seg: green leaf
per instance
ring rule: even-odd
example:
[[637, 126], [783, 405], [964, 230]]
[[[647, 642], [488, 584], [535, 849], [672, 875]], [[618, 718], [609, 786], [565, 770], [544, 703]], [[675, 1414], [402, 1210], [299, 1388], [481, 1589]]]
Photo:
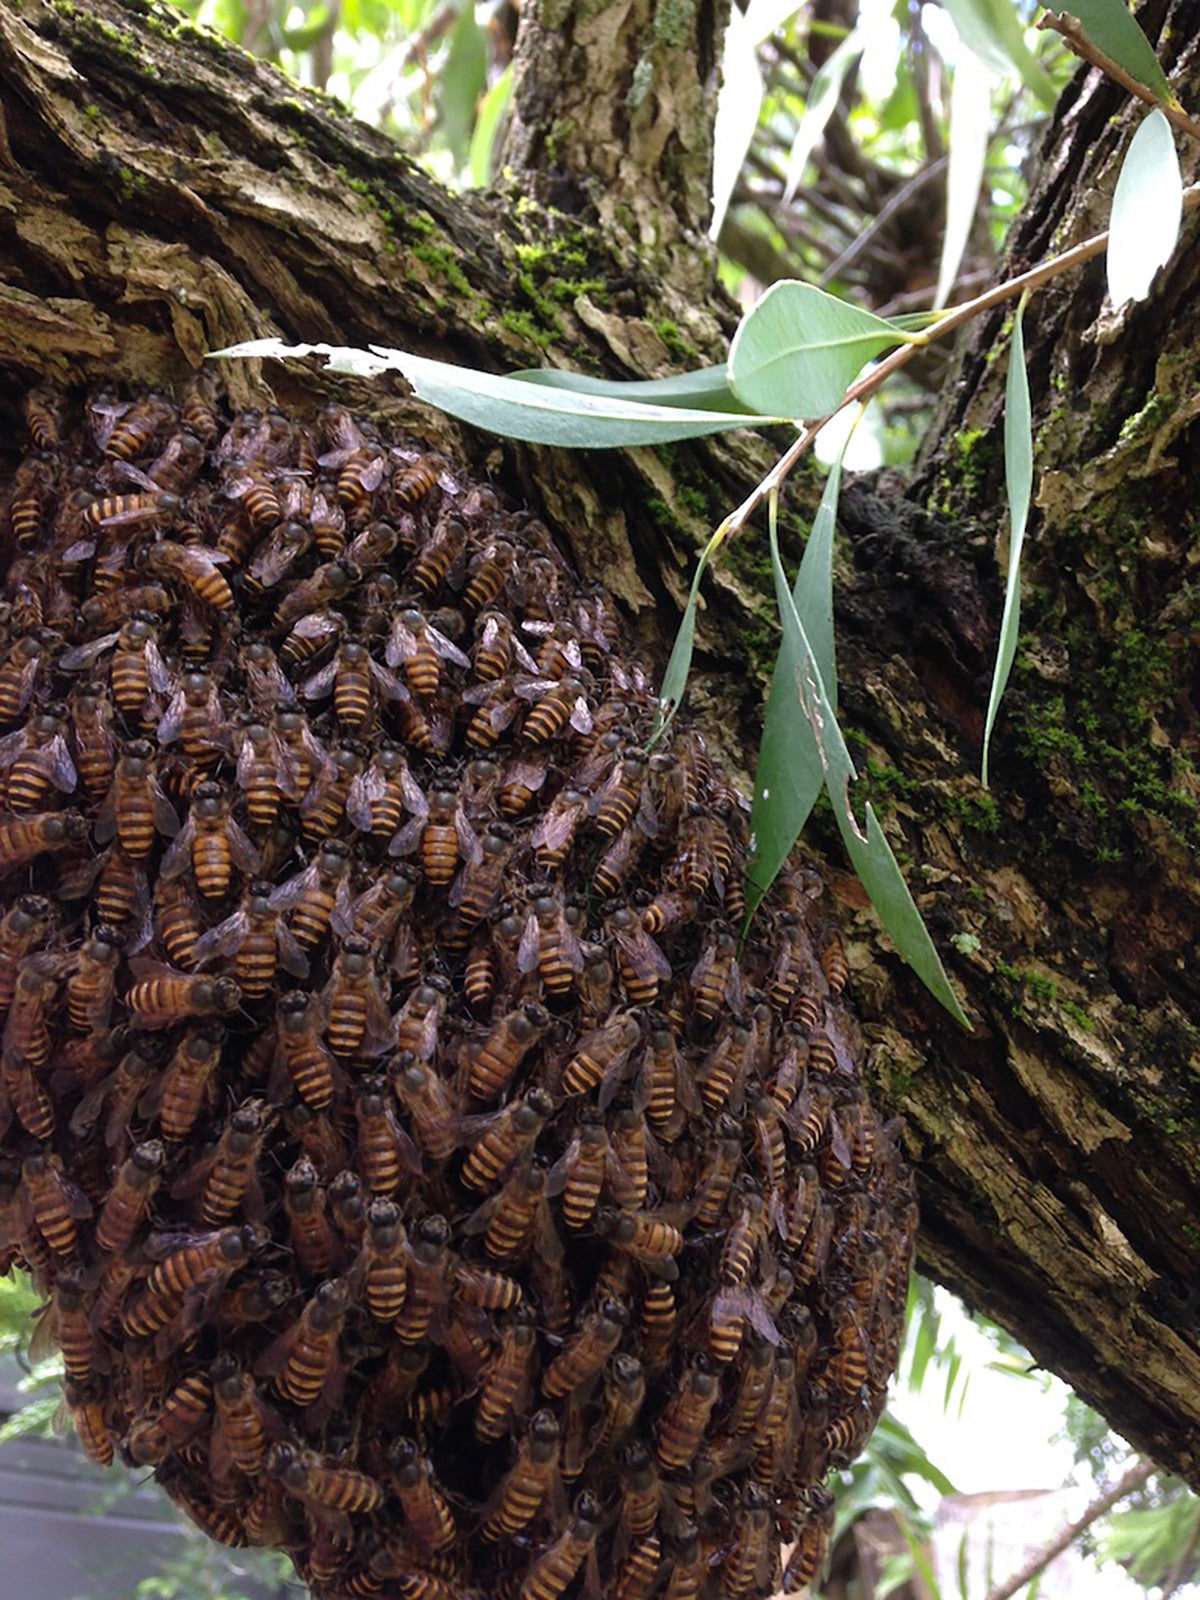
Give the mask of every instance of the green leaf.
[[756, 129], [763, 96], [763, 84], [757, 56], [756, 41], [744, 13], [733, 7], [725, 32], [721, 77], [714, 128], [711, 180], [712, 215], [708, 236], [715, 240], [720, 232], [734, 188]]
[[487, 86], [487, 54], [483, 32], [476, 20], [473, 5], [464, 5], [453, 30], [447, 55], [439, 80], [439, 91], [442, 134], [457, 163], [463, 164], [466, 160], [479, 106]]
[[994, 73], [1005, 75], [1013, 69], [1045, 108], [1053, 107], [1057, 97], [1049, 76], [1025, 44], [1023, 24], [1017, 10], [1009, 0], [943, 0], [944, 7], [950, 14], [961, 41]]
[[807, 102], [791, 147], [785, 184], [784, 203], [789, 205], [802, 179], [810, 156], [823, 134], [830, 117], [836, 107], [847, 76], [862, 54], [866, 41], [853, 29], [819, 67], [809, 87]]
[[1166, 104], [1179, 105], [1147, 38], [1123, 0], [1070, 0], [1069, 4], [1051, 4], [1046, 7], [1055, 16], [1072, 16], [1078, 20], [1084, 32], [1095, 46]]
[[987, 155], [991, 126], [990, 75], [971, 50], [963, 50], [956, 61], [951, 94], [945, 225], [934, 305], [936, 309], [946, 306], [967, 246], [978, 203]]
[[1156, 271], [1170, 259], [1177, 241], [1182, 217], [1183, 184], [1171, 126], [1161, 111], [1155, 108], [1140, 122], [1125, 156], [1114, 192], [1107, 253], [1108, 290], [1114, 306], [1147, 297]]
[[510, 98], [512, 86], [511, 63], [496, 82], [487, 92], [480, 106], [471, 140], [469, 156], [470, 185], [477, 188], [484, 188], [491, 182], [493, 174], [493, 152], [498, 131]]
[[831, 414], [841, 404], [846, 390], [870, 358], [905, 341], [908, 336], [892, 324], [805, 283], [790, 280], [774, 283], [743, 320], [734, 336], [729, 359], [729, 382], [744, 404], [776, 416], [813, 419]]
[[[795, 692], [796, 659], [793, 642], [785, 630], [768, 693], [750, 819], [751, 855], [747, 870], [747, 911], [752, 916], [800, 835], [826, 778], [816, 739]], [[849, 441], [849, 434], [827, 478], [793, 591], [794, 608], [803, 620], [824, 681], [836, 692], [832, 589], [832, 552], [843, 457]]]
[[770, 529], [771, 556], [778, 604], [785, 637], [790, 637], [796, 661], [794, 678], [800, 705], [817, 741], [836, 820], [851, 861], [883, 925], [902, 956], [937, 1000], [967, 1029], [971, 1026], [953, 991], [927, 931], [901, 875], [893, 853], [870, 803], [865, 807], [865, 834], [854, 817], [849, 802], [850, 786], [857, 776], [821, 678], [820, 670], [789, 591], [779, 553], [774, 525]]
[[663, 678], [659, 695], [658, 722], [651, 743], [657, 743], [673, 719], [683, 699], [693, 653], [696, 618], [701, 580], [708, 564], [725, 537], [726, 529], [723, 523], [711, 537], [699, 559], [689, 595]]
[[1004, 435], [1005, 449], [1005, 470], [1010, 519], [1009, 560], [996, 666], [994, 671], [984, 729], [981, 781], [986, 788], [991, 734], [1014, 658], [1020, 625], [1020, 561], [1032, 489], [1033, 461], [1030, 398], [1024, 356], [1022, 319], [1026, 298], [1023, 294], [1015, 313], [1007, 374]]
[[326, 356], [329, 368], [370, 378], [392, 368], [402, 371], [419, 398], [475, 426], [521, 440], [570, 448], [610, 448], [670, 442], [748, 426], [758, 426], [785, 420], [781, 415], [721, 412], [578, 392], [519, 377], [490, 374], [375, 345], [363, 350], [319, 344], [286, 345], [276, 338], [250, 341], [210, 353], [212, 357], [270, 357], [284, 359], [316, 353]]

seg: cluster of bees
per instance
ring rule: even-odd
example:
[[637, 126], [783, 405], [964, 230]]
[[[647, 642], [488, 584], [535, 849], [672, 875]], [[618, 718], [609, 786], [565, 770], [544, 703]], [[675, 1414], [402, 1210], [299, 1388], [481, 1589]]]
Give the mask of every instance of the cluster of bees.
[[28, 1268], [46, 1299], [38, 1338], [63, 1350], [67, 1404], [89, 1456], [146, 1468], [214, 1540], [284, 1549], [318, 1597], [742, 1600], [813, 1579], [833, 1520], [827, 1472], [852, 1460], [876, 1422], [896, 1355], [916, 1222], [910, 1176], [861, 1086], [856, 1033], [841, 1000], [846, 960], [813, 871], [794, 860], [744, 936], [745, 807], [694, 731], [677, 724], [654, 743], [654, 689], [626, 652], [605, 592], [576, 582], [541, 523], [437, 459], [334, 406], [308, 422], [272, 409], [228, 417], [199, 381], [181, 399], [29, 398], [30, 447], [0, 498], [6, 592], [0, 635], [0, 1261]]

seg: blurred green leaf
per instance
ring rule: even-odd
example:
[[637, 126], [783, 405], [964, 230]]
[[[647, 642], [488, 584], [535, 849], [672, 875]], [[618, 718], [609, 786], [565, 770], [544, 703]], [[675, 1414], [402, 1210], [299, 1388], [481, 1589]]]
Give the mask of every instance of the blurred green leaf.
[[966, 250], [978, 205], [992, 123], [990, 100], [991, 75], [970, 50], [963, 50], [956, 63], [951, 90], [949, 144], [946, 195], [946, 217], [934, 304], [935, 308], [946, 306]]
[[822, 136], [841, 95], [846, 78], [863, 52], [865, 42], [856, 28], [849, 33], [819, 67], [809, 87], [807, 102], [789, 153], [784, 195], [785, 204], [791, 201], [803, 177], [809, 158]]
[[510, 65], [486, 94], [480, 106], [471, 141], [469, 156], [470, 179], [474, 187], [483, 188], [491, 181], [493, 169], [493, 154], [497, 135], [511, 95], [512, 75]]
[[479, 107], [487, 87], [487, 55], [484, 34], [476, 20], [473, 4], [464, 4], [451, 36], [448, 54], [438, 79], [442, 136], [460, 166], [466, 163]]
[[982, 63], [999, 75], [1014, 70], [1045, 109], [1051, 108], [1057, 99], [1055, 88], [1048, 75], [1026, 45], [1021, 15], [1011, 0], [943, 0], [944, 7], [950, 14], [960, 38]]

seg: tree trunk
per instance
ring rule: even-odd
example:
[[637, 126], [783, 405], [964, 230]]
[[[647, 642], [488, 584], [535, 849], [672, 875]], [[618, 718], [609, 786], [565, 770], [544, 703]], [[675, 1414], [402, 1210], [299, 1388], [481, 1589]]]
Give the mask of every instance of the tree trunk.
[[[1046, 291], [1025, 318], [1040, 473], [1020, 653], [998, 731], [991, 793], [975, 777], [1001, 598], [997, 545], [1004, 541], [999, 314], [964, 345], [916, 486], [904, 496], [887, 477], [846, 491], [838, 637], [846, 723], [861, 736], [861, 767], [975, 1027], [968, 1037], [940, 1012], [885, 943], [846, 869], [832, 867], [852, 929], [851, 960], [881, 1100], [903, 1115], [922, 1190], [924, 1266], [1010, 1329], [1144, 1451], [1200, 1487], [1200, 1299], [1196, 1296], [1197, 984], [1196, 581], [1191, 572], [1193, 372], [1199, 339], [1194, 220], [1152, 300], [1114, 318], [1097, 263]], [[734, 317], [696, 233], [695, 161], [711, 106], [712, 44], [702, 7], [675, 42], [654, 33], [653, 8], [613, 9], [609, 53], [663, 89], [611, 171], [615, 185], [666, 149], [679, 187], [661, 236], [649, 238], [645, 216], [603, 203], [603, 164], [580, 167], [582, 144], [549, 141], [545, 72], [527, 77], [509, 144], [524, 181], [560, 162], [547, 198], [573, 194], [574, 212], [543, 208], [514, 188], [451, 199], [384, 139], [224, 43], [142, 0], [99, 0], [85, 8], [23, 0], [0, 10], [0, 398], [15, 441], [18, 397], [29, 384], [177, 384], [213, 347], [274, 331], [290, 339], [394, 345], [498, 370], [539, 363], [642, 377], [723, 359]], [[473, 437], [396, 393], [338, 382], [338, 394], [478, 461], [540, 507], [584, 570], [618, 595], [646, 649], [663, 660], [701, 541], [774, 457], [768, 440], [741, 435], [665, 450], [568, 454]], [[747, 530], [708, 583], [691, 704], [748, 768], [756, 696], [775, 646], [762, 542]], [[1119, 153], [1133, 123], [1115, 90], [1083, 73], [1063, 98], [1012, 254], [1024, 263], [1101, 227]], [[283, 404], [313, 403], [334, 381], [299, 369], [229, 364], [235, 404], [270, 385]], [[1159, 4], [1149, 21], [1184, 103], [1200, 88], [1200, 58]], [[590, 56], [582, 46], [557, 55], [562, 105], [580, 104]], [[569, 23], [540, 9], [525, 41]], [[813, 501], [803, 474], [792, 491], [799, 523]]]

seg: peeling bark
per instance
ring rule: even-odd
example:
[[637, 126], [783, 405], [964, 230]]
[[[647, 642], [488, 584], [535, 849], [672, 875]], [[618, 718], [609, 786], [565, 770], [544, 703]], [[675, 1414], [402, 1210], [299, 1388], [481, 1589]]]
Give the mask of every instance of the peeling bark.
[[[904, 1114], [921, 1181], [925, 1267], [1010, 1328], [1142, 1449], [1200, 1486], [1200, 1298], [1197, 1294], [1197, 910], [1197, 580], [1193, 572], [1197, 226], [1196, 220], [1150, 302], [1106, 322], [1100, 265], [1050, 289], [1025, 324], [1037, 414], [1039, 500], [1026, 584], [1025, 637], [998, 733], [992, 794], [974, 776], [1000, 606], [1002, 317], [981, 326], [965, 347], [913, 491], [860, 482], [846, 491], [838, 637], [846, 723], [861, 735], [861, 767], [976, 1028], [962, 1036], [886, 948], [852, 878], [837, 874], [876, 1080], [884, 1101]], [[29, 382], [177, 384], [211, 347], [257, 335], [397, 345], [498, 370], [541, 362], [638, 377], [722, 359], [734, 312], [712, 286], [711, 260], [695, 240], [695, 172], [682, 176], [667, 249], [649, 251], [642, 221], [606, 212], [591, 169], [565, 165], [582, 208], [567, 216], [509, 189], [451, 200], [381, 137], [147, 0], [100, 0], [86, 8], [23, 0], [0, 11], [0, 406], [16, 439], [16, 400]], [[586, 573], [610, 584], [647, 648], [662, 660], [701, 540], [773, 457], [768, 441], [744, 435], [667, 450], [563, 455], [471, 436], [398, 394], [339, 384], [339, 393], [480, 462], [543, 510]], [[1085, 73], [1064, 98], [1013, 253], [1028, 260], [1100, 227], [1127, 119], [1117, 94]], [[769, 587], [760, 548], [747, 531], [708, 586], [692, 703], [736, 748], [771, 653]], [[312, 404], [331, 389], [329, 377], [247, 364], [230, 372], [240, 402], [270, 385], [284, 404]], [[531, 176], [550, 114], [541, 98], [519, 99], [515, 140]], [[629, 8], [616, 55], [628, 68], [647, 18]], [[1161, 4], [1150, 9], [1150, 35], [1192, 40]], [[653, 150], [653, 130], [628, 127], [630, 172]], [[1178, 63], [1181, 98], [1200, 92], [1196, 52]], [[563, 57], [567, 105], [587, 56]], [[706, 66], [671, 65], [706, 95]], [[812, 504], [807, 478], [792, 493], [798, 521]], [[626, 126], [610, 107], [610, 140]]]

